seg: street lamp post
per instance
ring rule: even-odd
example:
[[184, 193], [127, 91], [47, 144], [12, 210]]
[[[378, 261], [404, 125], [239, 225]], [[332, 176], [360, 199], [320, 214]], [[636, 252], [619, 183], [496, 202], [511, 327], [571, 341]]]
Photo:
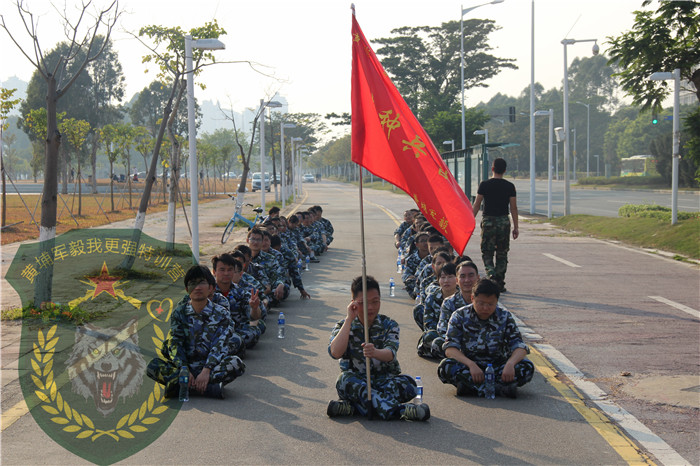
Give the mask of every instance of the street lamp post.
[[587, 39], [583, 40], [569, 39], [564, 39], [560, 42], [564, 47], [564, 78], [563, 101], [563, 112], [564, 124], [563, 131], [566, 136], [563, 140], [564, 146], [564, 160], [565, 182], [565, 215], [570, 215], [570, 201], [569, 158], [570, 156], [568, 138], [569, 133], [568, 92], [568, 73], [567, 50], [567, 46], [580, 42], [594, 42], [592, 53], [597, 56], [600, 47], [597, 44], [597, 39]]
[[196, 130], [195, 117], [194, 94], [193, 49], [210, 50], [218, 50], [225, 49], [225, 44], [217, 39], [201, 39], [193, 40], [191, 35], [185, 35], [185, 61], [187, 81], [188, 128], [188, 138], [190, 173], [191, 208], [192, 226], [192, 250], [195, 262], [199, 263], [199, 235], [198, 212], [198, 177], [197, 173], [198, 169], [196, 147]]
[[296, 154], [295, 146], [295, 142], [299, 142], [303, 139], [299, 137], [292, 137], [291, 139], [292, 165], [292, 190], [296, 198], [297, 194], [297, 180], [299, 176], [297, 168], [296, 159], [297, 155]]
[[463, 18], [465, 14], [479, 7], [491, 4], [501, 3], [505, 0], [491, 0], [493, 1], [481, 4], [465, 9], [461, 7], [460, 26], [460, 58], [461, 80], [461, 110], [462, 150], [466, 150], [466, 138], [465, 115], [465, 106], [464, 102], [465, 98], [464, 79], [464, 45]]
[[[552, 218], [552, 163], [553, 153], [552, 149], [554, 128], [553, 127], [553, 109], [549, 109], [547, 112], [543, 110], [534, 112], [533, 116], [549, 116], [548, 143], [548, 184], [547, 207], [547, 212], [548, 218]], [[530, 193], [533, 197], [534, 194]]]
[[277, 108], [282, 107], [282, 103], [275, 101], [269, 101], [265, 102], [264, 99], [260, 99], [260, 150], [260, 159], [261, 181], [261, 206], [264, 213], [266, 209], [265, 200], [266, 185], [265, 180], [264, 158], [265, 152], [264, 113], [266, 108]]
[[590, 175], [590, 165], [589, 167], [590, 159], [590, 105], [582, 102], [574, 102], [577, 104], [585, 106], [587, 109], [587, 163], [586, 176], [589, 177]]
[[600, 155], [596, 154], [594, 156], [596, 159], [596, 177], [600, 176], [599, 173], [599, 156]]
[[451, 140], [443, 141], [444, 146], [445, 145], [450, 144], [451, 146], [451, 151], [454, 151], [454, 139]]
[[486, 128], [482, 130], [477, 130], [472, 133], [475, 135], [484, 135], [485, 137], [485, 144], [488, 144], [489, 139], [488, 138], [488, 129]]
[[573, 181], [577, 181], [576, 168], [577, 151], [576, 144], [577, 144], [576, 137], [576, 128], [572, 128], [571, 131], [573, 134]]
[[679, 150], [680, 140], [680, 85], [680, 69], [676, 68], [673, 72], [657, 72], [652, 74], [649, 78], [651, 80], [663, 80], [674, 79], [674, 96], [673, 119], [673, 138], [672, 161], [672, 225], [677, 224], [678, 200], [678, 187], [680, 154]]
[[284, 129], [287, 128], [295, 128], [296, 124], [280, 122], [281, 144], [281, 180], [282, 202], [282, 208], [284, 209], [286, 206], [286, 200], [287, 196], [286, 185], [285, 160], [285, 152]]

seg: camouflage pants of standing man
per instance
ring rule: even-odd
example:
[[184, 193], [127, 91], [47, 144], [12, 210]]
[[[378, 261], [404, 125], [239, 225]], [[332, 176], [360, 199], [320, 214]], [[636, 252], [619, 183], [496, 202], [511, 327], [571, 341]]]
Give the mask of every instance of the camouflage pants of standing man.
[[[482, 258], [487, 276], [497, 281], [500, 285], [504, 285], [508, 261], [509, 244], [511, 227], [509, 217], [507, 216], [483, 216], [481, 223], [481, 244]], [[494, 262], [494, 254], [495, 256], [495, 265]]]
[[[458, 386], [461, 382], [466, 387], [469, 393], [477, 396], [484, 397], [485, 389], [483, 383], [477, 384], [473, 381], [468, 367], [455, 359], [451, 358], [447, 358], [442, 360], [438, 367], [438, 376], [443, 383]], [[534, 364], [526, 358], [515, 365], [515, 382], [519, 388], [530, 381], [534, 374]], [[504, 385], [501, 378], [505, 362], [492, 364], [494, 370], [496, 385]], [[487, 365], [482, 363], [476, 363], [480, 368], [485, 371]]]
[[[371, 379], [372, 390], [371, 388], [373, 414], [379, 418], [385, 420], [399, 419], [403, 413], [404, 404], [413, 399], [417, 393], [415, 382], [410, 376], [404, 375], [397, 376], [376, 376]], [[364, 374], [347, 371], [342, 371], [336, 382], [336, 388], [340, 399], [350, 401], [353, 405], [357, 413], [366, 416], [368, 412], [367, 387], [366, 378]]]

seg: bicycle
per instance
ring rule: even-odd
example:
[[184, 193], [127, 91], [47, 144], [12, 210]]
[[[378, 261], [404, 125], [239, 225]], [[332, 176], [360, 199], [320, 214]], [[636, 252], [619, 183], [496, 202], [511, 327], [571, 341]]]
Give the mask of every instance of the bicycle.
[[[259, 207], [252, 209], [256, 214], [255, 219], [251, 221], [240, 213], [244, 204], [240, 204], [236, 202], [236, 208], [233, 215], [227, 224], [222, 235], [221, 243], [225, 244], [237, 223], [240, 222], [244, 224], [248, 227], [248, 230], [252, 229], [256, 224], [262, 223], [264, 218], [262, 215], [263, 209]], [[237, 196], [229, 195], [233, 201], [236, 201], [236, 197]], [[253, 204], [246, 203], [247, 206], [253, 207]]]

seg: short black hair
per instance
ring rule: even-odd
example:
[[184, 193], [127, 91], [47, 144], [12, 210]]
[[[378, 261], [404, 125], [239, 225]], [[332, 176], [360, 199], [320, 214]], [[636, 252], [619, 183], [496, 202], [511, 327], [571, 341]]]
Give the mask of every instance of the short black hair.
[[441, 268], [437, 275], [438, 279], [441, 275], [456, 275], [456, 266], [453, 262], [448, 262]]
[[[362, 276], [359, 276], [352, 280], [351, 287], [351, 291], [353, 299], [357, 297], [362, 291]], [[374, 289], [381, 295], [379, 283], [377, 281], [373, 276], [366, 276], [367, 291]]]
[[216, 282], [214, 277], [208, 267], [200, 265], [193, 265], [186, 273], [184, 278], [184, 282], [186, 289], [188, 284], [194, 282], [198, 282], [202, 279], [206, 280], [210, 286], [216, 286]]
[[270, 243], [272, 248], [276, 248], [277, 246], [281, 246], [281, 239], [279, 235], [275, 234], [276, 235], [271, 235], [270, 239], [271, 243]]
[[234, 251], [239, 251], [245, 255], [246, 256], [252, 256], [252, 251], [249, 246], [248, 246], [244, 244], [238, 244], [234, 249]]
[[287, 219], [287, 223], [290, 224], [295, 224], [299, 223], [299, 219], [296, 215], [292, 215]]
[[493, 160], [493, 169], [494, 173], [498, 174], [502, 174], [505, 173], [507, 166], [506, 160], [500, 157], [499, 157]]
[[226, 253], [221, 253], [223, 254], [216, 255], [212, 257], [212, 267], [215, 272], [217, 267], [219, 262], [229, 266], [233, 266], [236, 259], [230, 254]]
[[281, 209], [277, 206], [274, 206], [270, 208], [268, 212], [269, 215], [280, 212]]
[[262, 238], [264, 236], [263, 231], [261, 228], [257, 227], [253, 227], [252, 229], [248, 231], [247, 238], [249, 238], [253, 235], [258, 235]]
[[458, 262], [456, 268], [458, 270], [462, 268], [466, 268], [469, 267], [474, 269], [477, 274], [478, 274], [478, 269], [477, 265], [473, 262], [469, 260], [465, 260], [465, 261]]
[[494, 296], [498, 299], [500, 296], [500, 290], [498, 284], [492, 280], [487, 278], [482, 278], [477, 281], [474, 285], [472, 289], [472, 293], [474, 297], [479, 295]]

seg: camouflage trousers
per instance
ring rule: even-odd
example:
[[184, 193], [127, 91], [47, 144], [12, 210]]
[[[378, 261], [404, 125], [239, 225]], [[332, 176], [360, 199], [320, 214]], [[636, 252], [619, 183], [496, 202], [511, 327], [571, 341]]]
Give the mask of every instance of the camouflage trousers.
[[[171, 395], [177, 392], [179, 381], [178, 381], [180, 366], [174, 361], [167, 359], [154, 358], [147, 366], [147, 375], [152, 379], [164, 385], [167, 394]], [[211, 369], [209, 383], [219, 383], [228, 384], [236, 378], [244, 373], [245, 365], [239, 357], [234, 355], [228, 355], [220, 363]], [[189, 370], [195, 378], [200, 374], [204, 367], [205, 361], [195, 361], [188, 364]]]
[[[479, 397], [484, 397], [484, 383], [477, 384], [473, 381], [468, 367], [452, 358], [444, 358], [438, 366], [438, 376], [443, 383], [457, 386], [458, 383], [463, 383], [471, 392], [476, 393]], [[523, 386], [531, 380], [534, 374], [534, 366], [532, 362], [526, 359], [524, 359], [515, 365], [515, 381], [518, 387]], [[501, 376], [506, 362], [493, 364], [495, 376], [496, 384], [503, 384]], [[482, 370], [486, 369], [487, 365], [482, 363], [476, 363]]]
[[415, 277], [411, 278], [408, 278], [404, 283], [405, 288], [411, 299], [415, 299], [416, 295], [415, 285], [416, 287], [416, 281]]
[[[258, 341], [260, 337], [262, 332], [258, 325], [251, 325], [246, 323], [246, 324], [237, 328], [237, 332], [241, 335], [244, 347], [249, 349], [255, 346]], [[259, 323], [263, 321], [260, 319]]]
[[[374, 415], [384, 420], [399, 419], [403, 413], [403, 404], [413, 399], [417, 393], [415, 381], [409, 376], [403, 374], [396, 376], [376, 376], [371, 379], [371, 403]], [[340, 399], [350, 401], [353, 405], [357, 413], [365, 417], [368, 413], [367, 386], [365, 374], [348, 371], [342, 371], [336, 382], [336, 388]]]
[[420, 329], [423, 330], [424, 328], [424, 306], [421, 302], [421, 304], [418, 304], [413, 307], [413, 314], [414, 320]]
[[435, 329], [425, 330], [419, 339], [417, 346], [417, 351], [420, 356], [441, 359], [445, 358], [445, 354], [441, 347], [445, 340], [439, 334]]
[[507, 216], [483, 216], [481, 223], [481, 249], [483, 262], [487, 276], [492, 278], [501, 283], [505, 282], [505, 277], [507, 268], [510, 234], [511, 227], [509, 217]]

